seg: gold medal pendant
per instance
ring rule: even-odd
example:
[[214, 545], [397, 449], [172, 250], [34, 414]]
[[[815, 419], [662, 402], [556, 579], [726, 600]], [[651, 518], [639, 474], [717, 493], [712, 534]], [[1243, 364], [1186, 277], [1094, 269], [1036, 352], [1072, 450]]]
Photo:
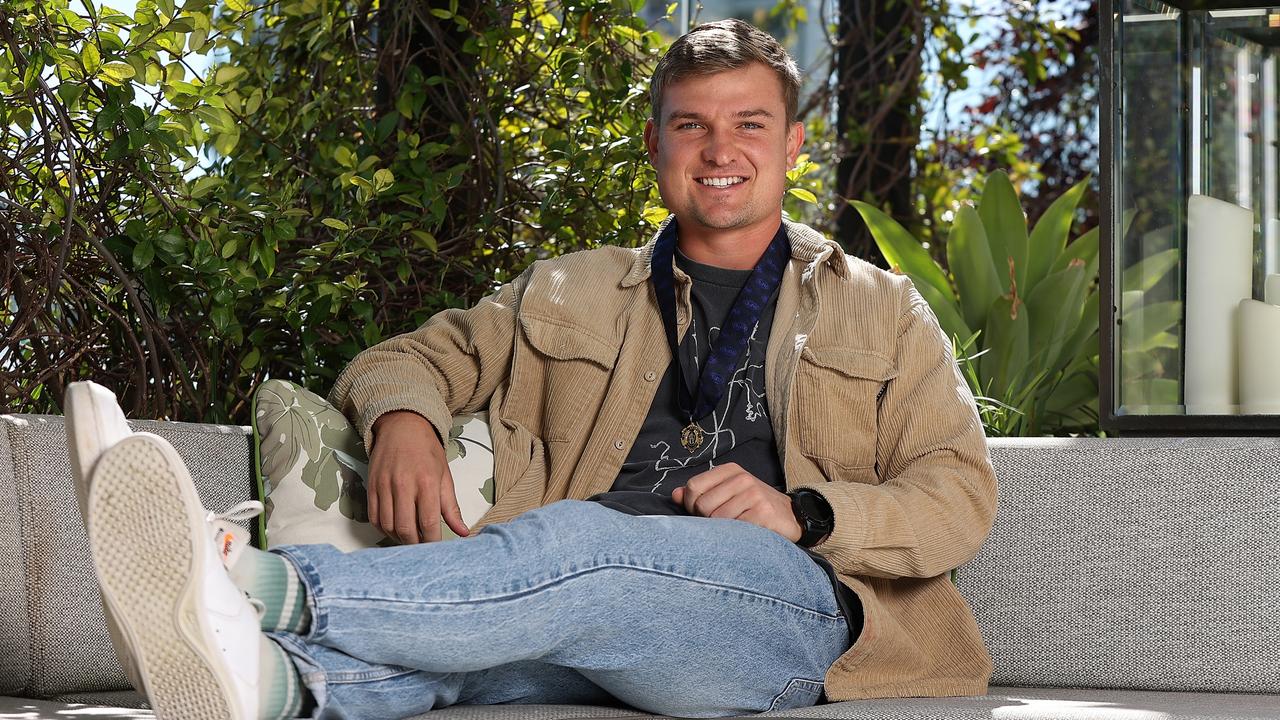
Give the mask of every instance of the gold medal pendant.
[[704, 433], [700, 426], [695, 422], [691, 422], [681, 433], [681, 445], [690, 453], [695, 452], [702, 444], [704, 440]]

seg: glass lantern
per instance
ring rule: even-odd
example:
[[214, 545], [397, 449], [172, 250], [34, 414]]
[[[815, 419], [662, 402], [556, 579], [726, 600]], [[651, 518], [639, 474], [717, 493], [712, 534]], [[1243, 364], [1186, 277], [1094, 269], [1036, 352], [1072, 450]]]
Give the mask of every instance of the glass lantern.
[[1280, 157], [1277, 143], [1280, 83], [1280, 8], [1236, 3], [1168, 3], [1157, 0], [1104, 0], [1101, 5], [1102, 30], [1101, 177], [1101, 425], [1110, 432], [1137, 434], [1272, 434], [1280, 431]]

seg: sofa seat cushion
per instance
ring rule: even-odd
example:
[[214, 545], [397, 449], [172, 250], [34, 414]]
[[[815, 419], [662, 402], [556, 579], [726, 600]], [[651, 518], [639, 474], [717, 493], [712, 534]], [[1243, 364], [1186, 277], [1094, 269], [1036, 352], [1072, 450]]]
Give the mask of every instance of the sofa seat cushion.
[[[991, 687], [987, 695], [973, 697], [888, 699], [827, 704], [808, 709], [764, 714], [755, 717], [790, 717], [871, 720], [1274, 720], [1280, 717], [1280, 695], [1191, 693], [1096, 689], [1063, 689]], [[439, 720], [453, 720], [441, 715]]]
[[[1280, 695], [1184, 693], [1093, 689], [1050, 689], [993, 687], [986, 696], [950, 698], [915, 698], [841, 702], [800, 709], [742, 717], [782, 717], [842, 720], [1274, 720], [1280, 716]], [[492, 706], [459, 705], [415, 716], [414, 720], [569, 720], [580, 719], [639, 720], [660, 717], [623, 708], [573, 705], [529, 705], [513, 704]], [[0, 718], [17, 717], [27, 720], [54, 720], [67, 716], [70, 705], [0, 696]], [[95, 720], [116, 720], [151, 717], [149, 710], [109, 709], [85, 710], [75, 714], [91, 715]]]

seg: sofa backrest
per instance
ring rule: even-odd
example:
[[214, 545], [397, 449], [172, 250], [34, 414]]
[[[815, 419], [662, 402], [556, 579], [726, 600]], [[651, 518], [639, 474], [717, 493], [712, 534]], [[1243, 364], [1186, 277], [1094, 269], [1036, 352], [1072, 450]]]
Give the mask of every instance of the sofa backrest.
[[1280, 693], [1280, 438], [1094, 439], [993, 439], [990, 454], [1000, 482], [996, 524], [980, 555], [959, 570], [957, 584], [972, 606], [995, 663], [994, 685], [1120, 688], [1222, 692]]
[[[55, 416], [18, 415], [0, 417], [0, 572], [0, 695], [45, 698], [130, 688], [110, 645], [74, 491], [63, 418]], [[252, 496], [254, 485], [248, 428], [142, 421], [129, 423], [134, 430], [152, 432], [169, 440], [190, 468], [205, 506], [222, 511]]]

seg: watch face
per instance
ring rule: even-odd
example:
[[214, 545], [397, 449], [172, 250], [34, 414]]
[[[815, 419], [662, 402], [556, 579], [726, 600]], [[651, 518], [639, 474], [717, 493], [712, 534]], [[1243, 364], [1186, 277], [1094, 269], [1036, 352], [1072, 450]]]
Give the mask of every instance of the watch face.
[[825, 500], [815, 493], [801, 492], [796, 497], [797, 504], [808, 522], [806, 524], [816, 529], [829, 530], [833, 523], [830, 510]]

